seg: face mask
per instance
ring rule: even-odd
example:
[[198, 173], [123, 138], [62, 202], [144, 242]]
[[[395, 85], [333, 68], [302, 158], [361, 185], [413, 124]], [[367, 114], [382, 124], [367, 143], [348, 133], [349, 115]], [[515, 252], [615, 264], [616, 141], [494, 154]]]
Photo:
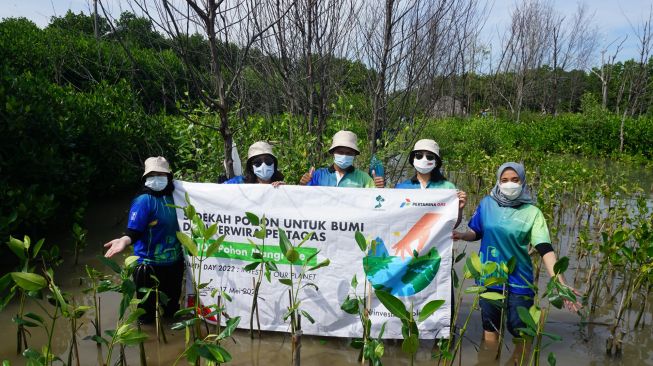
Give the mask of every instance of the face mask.
[[435, 160], [428, 160], [425, 156], [421, 159], [414, 159], [413, 161], [413, 165], [416, 170], [420, 173], [425, 174], [429, 173], [435, 168], [436, 164]]
[[253, 171], [255, 175], [259, 178], [264, 181], [269, 181], [271, 178], [274, 172], [274, 163], [270, 165], [268, 165], [264, 163], [262, 163], [259, 167], [253, 166]]
[[499, 185], [499, 189], [502, 194], [508, 199], [513, 200], [519, 197], [522, 191], [522, 185], [518, 183], [510, 182], [505, 182], [507, 183], [502, 183]]
[[353, 165], [354, 157], [355, 156], [336, 154], [334, 154], [334, 162], [336, 165], [342, 169], [346, 169]]
[[152, 176], [146, 178], [144, 185], [154, 191], [162, 191], [168, 184], [168, 177], [166, 176]]

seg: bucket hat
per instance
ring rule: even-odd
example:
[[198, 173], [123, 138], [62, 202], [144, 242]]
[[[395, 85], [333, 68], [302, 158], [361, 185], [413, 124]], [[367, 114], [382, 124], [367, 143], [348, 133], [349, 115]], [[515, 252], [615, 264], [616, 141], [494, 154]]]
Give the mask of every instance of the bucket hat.
[[342, 130], [333, 135], [331, 148], [330, 146], [329, 153], [331, 153], [337, 147], [345, 147], [353, 149], [357, 154], [361, 154], [357, 146], [357, 138], [356, 134], [350, 131]]
[[144, 167], [145, 167], [143, 177], [152, 172], [159, 172], [164, 173], [171, 174], [168, 161], [162, 156], [155, 157], [150, 157], [145, 160]]

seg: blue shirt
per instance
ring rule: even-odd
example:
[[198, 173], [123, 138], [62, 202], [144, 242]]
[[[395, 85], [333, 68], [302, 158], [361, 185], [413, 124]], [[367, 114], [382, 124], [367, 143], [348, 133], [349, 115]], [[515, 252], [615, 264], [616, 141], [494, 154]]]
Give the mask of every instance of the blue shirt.
[[244, 182], [244, 177], [242, 176], [236, 176], [232, 178], [231, 178], [224, 182], [222, 183], [225, 184], [243, 184]]
[[345, 174], [338, 183], [336, 172], [332, 166], [328, 168], [322, 168], [314, 171], [312, 178], [307, 184], [307, 186], [320, 186], [343, 187], [366, 188], [375, 188], [374, 180], [366, 173], [358, 169], [354, 169], [345, 173]]
[[[488, 261], [496, 262], [499, 266], [494, 274], [484, 274], [484, 277], [505, 277], [505, 272], [500, 268], [502, 263], [506, 263], [514, 256], [516, 260], [516, 268], [508, 277], [508, 284], [511, 292], [522, 295], [534, 295], [529, 285], [533, 283], [533, 266], [528, 251], [529, 244], [534, 246], [551, 242], [547, 225], [543, 214], [536, 206], [529, 204], [524, 204], [517, 207], [501, 207], [491, 196], [486, 196], [480, 202], [468, 225], [481, 239], [481, 243], [479, 256], [482, 264]], [[501, 289], [501, 285], [488, 286], [493, 289]]]
[[134, 244], [134, 254], [139, 257], [138, 263], [158, 265], [169, 265], [182, 260], [181, 246], [176, 236], [179, 229], [175, 208], [167, 206], [175, 203], [170, 196], [157, 197], [150, 194], [141, 194], [133, 200], [130, 210], [127, 225], [128, 229], [142, 233], [141, 237]]

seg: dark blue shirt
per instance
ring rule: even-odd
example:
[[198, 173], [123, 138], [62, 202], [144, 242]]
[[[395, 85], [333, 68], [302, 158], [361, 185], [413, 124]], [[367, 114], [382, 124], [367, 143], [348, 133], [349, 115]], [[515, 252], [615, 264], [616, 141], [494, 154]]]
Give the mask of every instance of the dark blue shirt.
[[182, 260], [181, 246], [176, 236], [179, 229], [175, 208], [168, 206], [174, 204], [173, 199], [169, 196], [156, 197], [149, 194], [141, 194], [133, 200], [130, 210], [127, 228], [142, 233], [140, 237], [134, 244], [134, 254], [139, 257], [138, 263], [158, 265], [169, 265]]

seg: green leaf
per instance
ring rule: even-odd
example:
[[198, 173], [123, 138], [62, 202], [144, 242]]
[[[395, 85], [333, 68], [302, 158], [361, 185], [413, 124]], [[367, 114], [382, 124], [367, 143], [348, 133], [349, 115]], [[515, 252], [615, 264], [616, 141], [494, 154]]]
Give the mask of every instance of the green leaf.
[[403, 340], [401, 348], [407, 354], [412, 355], [416, 353], [419, 347], [419, 340], [417, 335], [412, 333], [409, 337]]
[[217, 233], [218, 227], [216, 223], [215, 223], [208, 227], [204, 233], [204, 240], [207, 241], [211, 238]]
[[351, 283], [350, 283], [352, 288], [355, 289], [357, 288], [358, 283], [356, 275], [354, 275], [351, 281]]
[[42, 238], [35, 244], [33, 251], [33, 258], [37, 258], [36, 257], [40, 251], [42, 246], [43, 246], [45, 240], [46, 239]]
[[419, 322], [421, 322], [425, 320], [436, 311], [443, 305], [445, 301], [443, 300], [433, 300], [424, 305], [424, 306], [421, 311], [418, 318]]
[[12, 252], [22, 260], [26, 260], [25, 250], [25, 246], [24, 248], [23, 242], [11, 236], [10, 236], [9, 240], [7, 243]]
[[136, 263], [139, 258], [140, 257], [133, 255], [135, 256], [130, 256], [126, 258], [125, 257], [124, 265], [125, 267], [129, 267], [135, 263]]
[[498, 277], [489, 277], [484, 280], [484, 286], [489, 287], [506, 283], [507, 281], [507, 279], [506, 278]]
[[311, 315], [307, 312], [304, 310], [302, 310], [300, 311], [303, 316], [310, 321], [311, 324], [314, 324], [315, 322], [315, 321]]
[[359, 308], [359, 300], [356, 298], [350, 298], [349, 295], [341, 305], [340, 309], [346, 312], [346, 313], [355, 315], [358, 314]]
[[24, 316], [30, 318], [43, 324], [44, 321], [42, 317], [38, 315], [31, 312], [29, 312], [24, 315]]
[[519, 317], [531, 330], [536, 330], [537, 326], [531, 316], [529, 310], [524, 307], [520, 306], [517, 309]]
[[355, 349], [362, 349], [364, 345], [364, 341], [362, 339], [358, 338], [354, 338], [350, 343], [350, 346]]
[[197, 256], [198, 252], [196, 243], [191, 239], [191, 237], [186, 234], [182, 232], [177, 232], [176, 235], [178, 239], [181, 243], [192, 256]]
[[285, 285], [290, 286], [292, 287], [293, 283], [292, 284], [292, 280], [288, 279], [279, 279], [279, 282]]
[[291, 248], [288, 252], [285, 253], [285, 256], [288, 261], [292, 263], [296, 262], [299, 258], [299, 254], [296, 250]]
[[285, 255], [292, 247], [292, 245], [289, 240], [284, 230], [282, 229], [278, 229], [279, 237], [279, 245], [281, 252]]
[[551, 352], [550, 352], [547, 357], [547, 361], [550, 366], [556, 366], [556, 359], [555, 355]]
[[558, 275], [565, 272], [567, 269], [569, 265], [569, 258], [567, 257], [563, 257], [559, 259], [558, 260], [554, 266], [554, 272], [557, 276]]
[[209, 245], [209, 249], [206, 250], [206, 256], [209, 257], [213, 255], [213, 253], [217, 252], [220, 247], [220, 246], [224, 240], [225, 236], [223, 235], [220, 237], [215, 241]]
[[487, 290], [486, 287], [482, 286], [470, 286], [464, 290], [465, 293], [472, 294], [477, 294], [485, 292]]
[[247, 271], [251, 271], [257, 268], [262, 262], [252, 262], [244, 267], [244, 270]]
[[397, 317], [403, 320], [409, 320], [409, 314], [403, 302], [396, 297], [389, 293], [385, 291], [381, 290], [375, 290], [376, 296], [379, 300], [386, 308], [390, 312]]
[[245, 213], [247, 218], [250, 222], [251, 224], [255, 226], [259, 226], [260, 225], [260, 221], [258, 216], [256, 214], [249, 212], [247, 212]]
[[119, 265], [117, 263], [110, 259], [102, 256], [97, 256], [97, 257], [103, 264], [111, 269], [116, 273], [121, 273], [121, 269]]
[[308, 269], [307, 271], [311, 271], [324, 267], [328, 266], [330, 264], [330, 260], [328, 259], [327, 259], [322, 262]]
[[34, 273], [24, 272], [10, 272], [11, 276], [14, 281], [18, 286], [26, 291], [37, 291], [47, 286], [47, 280], [42, 276]]
[[387, 321], [383, 323], [379, 332], [379, 334], [377, 338], [377, 340], [381, 341], [382, 338], [385, 331], [386, 326], [387, 322]]
[[266, 261], [266, 267], [271, 271], [278, 271], [278, 269], [275, 263], [271, 261]]
[[238, 317], [234, 317], [227, 320], [225, 328], [222, 331], [218, 336], [218, 340], [221, 340], [226, 338], [231, 337], [231, 336], [239, 323], [241, 319], [239, 316]]
[[492, 291], [488, 291], [480, 294], [480, 297], [488, 300], [492, 300], [497, 301], [505, 299], [505, 297], [503, 294], [496, 292]]
[[482, 271], [482, 266], [480, 258], [478, 254], [478, 253], [473, 252], [470, 257], [473, 268], [479, 273]]
[[366, 240], [364, 236], [360, 231], [356, 231], [355, 236], [355, 240], [359, 248], [362, 252], [366, 252], [367, 250], [367, 244]]
[[558, 335], [546, 332], [542, 332], [541, 334], [555, 341], [562, 341], [562, 337], [561, 337]]
[[257, 229], [254, 233], [254, 237], [261, 240], [265, 239], [267, 235], [266, 231], [261, 229]]
[[464, 253], [461, 253], [457, 256], [456, 257], [454, 263], [458, 263], [459, 262], [465, 257], [466, 253], [467, 252], [462, 252]]

